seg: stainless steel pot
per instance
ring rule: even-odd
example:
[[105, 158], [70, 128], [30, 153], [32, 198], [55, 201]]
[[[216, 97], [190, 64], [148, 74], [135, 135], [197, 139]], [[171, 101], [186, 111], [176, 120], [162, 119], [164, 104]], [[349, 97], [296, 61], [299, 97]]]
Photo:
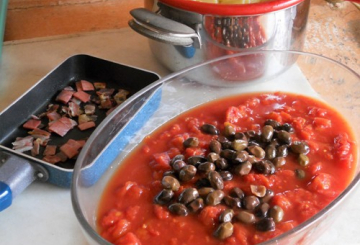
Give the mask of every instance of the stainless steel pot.
[[[204, 3], [193, 1], [159, 0], [157, 4], [158, 8], [155, 12], [142, 8], [130, 11], [133, 19], [129, 21], [129, 25], [132, 29], [149, 38], [149, 45], [156, 58], [166, 67], [172, 71], [176, 71], [212, 58], [234, 53], [257, 50], [302, 50], [310, 3], [310, 0], [272, 0], [264, 3], [228, 5]], [[243, 61], [244, 70], [250, 70], [252, 65]]]

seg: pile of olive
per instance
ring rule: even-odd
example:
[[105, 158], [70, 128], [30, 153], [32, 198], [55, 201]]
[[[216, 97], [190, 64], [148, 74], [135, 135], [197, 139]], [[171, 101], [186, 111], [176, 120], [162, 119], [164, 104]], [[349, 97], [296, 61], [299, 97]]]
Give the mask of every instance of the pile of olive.
[[[233, 231], [232, 222], [241, 222], [247, 224], [254, 224], [258, 231], [271, 231], [275, 229], [275, 223], [282, 220], [284, 213], [280, 206], [270, 206], [269, 202], [274, 195], [273, 191], [261, 185], [250, 185], [251, 192], [248, 196], [239, 188], [233, 188], [228, 194], [223, 191], [225, 181], [232, 180], [234, 175], [244, 176], [252, 172], [267, 175], [274, 174], [276, 169], [286, 164], [286, 157], [290, 152], [298, 155], [299, 166], [305, 166], [310, 162], [306, 155], [309, 151], [309, 146], [304, 142], [299, 141], [293, 142], [291, 135], [294, 131], [293, 127], [288, 123], [281, 124], [273, 120], [266, 120], [260, 132], [251, 131], [241, 132], [236, 132], [232, 126], [226, 126], [222, 135], [216, 127], [210, 124], [205, 124], [201, 126], [202, 133], [215, 135], [209, 144], [208, 154], [204, 156], [192, 156], [187, 159], [182, 155], [175, 156], [170, 162], [171, 170], [165, 172], [162, 179], [162, 191], [156, 195], [154, 200], [156, 204], [166, 205], [171, 213], [178, 215], [185, 216], [191, 213], [196, 213], [207, 205], [214, 206], [222, 203], [228, 207], [221, 214], [219, 218], [219, 225], [213, 235], [220, 239], [224, 239], [232, 235]], [[200, 141], [195, 137], [190, 137], [183, 142], [184, 147], [198, 147]], [[178, 192], [182, 183], [195, 183], [192, 187], [184, 188], [176, 199], [174, 192]], [[304, 171], [297, 168], [296, 173], [298, 177], [304, 178]]]

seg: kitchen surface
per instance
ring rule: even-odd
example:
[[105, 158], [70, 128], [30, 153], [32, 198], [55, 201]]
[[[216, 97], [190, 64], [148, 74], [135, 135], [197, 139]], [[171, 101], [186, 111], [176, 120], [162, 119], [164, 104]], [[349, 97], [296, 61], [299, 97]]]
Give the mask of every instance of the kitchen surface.
[[[170, 73], [157, 62], [151, 53], [148, 44], [148, 40], [127, 27], [111, 29], [107, 26], [100, 30], [89, 31], [44, 37], [26, 38], [15, 40], [7, 39], [4, 44], [0, 65], [0, 111], [6, 108], [22, 94], [61, 63], [69, 57], [78, 54], [87, 54], [115, 62], [155, 72], [162, 77]], [[65, 189], [45, 183], [35, 182], [13, 200], [13, 204], [7, 209], [0, 213], [0, 244], [47, 244], [62, 245], [73, 244], [82, 245], [87, 243], [82, 233], [72, 208], [69, 189]], [[355, 5], [349, 2], [342, 2], [334, 6], [322, 0], [313, 0], [311, 4], [304, 50], [332, 58], [337, 61], [346, 65], [355, 71], [360, 72], [360, 9]], [[360, 188], [358, 187], [347, 202], [340, 216], [331, 227], [318, 240], [314, 245], [343, 244], [351, 245], [360, 244], [360, 207]]]

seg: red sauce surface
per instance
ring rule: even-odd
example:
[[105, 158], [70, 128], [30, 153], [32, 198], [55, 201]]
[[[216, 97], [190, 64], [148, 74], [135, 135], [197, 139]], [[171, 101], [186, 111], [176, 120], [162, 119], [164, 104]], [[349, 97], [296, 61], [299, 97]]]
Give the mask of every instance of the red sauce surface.
[[[115, 244], [124, 245], [144, 245], [217, 244], [256, 244], [272, 238], [298, 225], [311, 217], [327, 205], [344, 190], [353, 177], [356, 161], [356, 144], [349, 126], [337, 112], [321, 102], [299, 95], [280, 93], [269, 93], [267, 94], [250, 94], [227, 98], [205, 104], [182, 114], [145, 138], [141, 145], [127, 158], [108, 185], [102, 197], [98, 214], [98, 230], [102, 237]], [[296, 131], [291, 135], [293, 140], [305, 141], [310, 146], [309, 158], [311, 163], [304, 167], [299, 165], [294, 155], [289, 154], [285, 165], [276, 169], [275, 174], [264, 175], [252, 172], [245, 176], [235, 176], [231, 181], [225, 181], [224, 193], [237, 185], [246, 192], [250, 191], [250, 184], [263, 185], [274, 191], [275, 195], [270, 202], [271, 205], [279, 205], [285, 212], [283, 220], [276, 224], [275, 230], [264, 232], [255, 230], [254, 225], [247, 225], [240, 222], [234, 222], [234, 234], [223, 241], [213, 237], [213, 233], [218, 224], [219, 213], [224, 209], [225, 205], [208, 206], [197, 213], [182, 217], [171, 214], [166, 207], [154, 204], [153, 199], [162, 189], [160, 182], [165, 171], [170, 169], [169, 160], [178, 154], [183, 154], [187, 157], [194, 155], [206, 155], [208, 145], [211, 139], [217, 136], [202, 133], [199, 128], [205, 123], [214, 124], [221, 132], [228, 123], [234, 125], [238, 131], [260, 130], [266, 119], [273, 119], [281, 123], [290, 123]], [[189, 137], [198, 137], [200, 144], [197, 148], [183, 148], [183, 141]], [[295, 176], [295, 169], [303, 169], [307, 175], [301, 180]], [[186, 188], [193, 183], [185, 183]]]

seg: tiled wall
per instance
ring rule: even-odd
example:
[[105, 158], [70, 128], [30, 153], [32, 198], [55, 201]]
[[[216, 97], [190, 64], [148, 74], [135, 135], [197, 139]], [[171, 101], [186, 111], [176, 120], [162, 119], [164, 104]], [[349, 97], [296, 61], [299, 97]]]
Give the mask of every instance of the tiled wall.
[[9, 0], [6, 22], [4, 41], [33, 38], [76, 33], [119, 28], [127, 26], [127, 23], [130, 18], [129, 11], [134, 8], [144, 6], [144, 0]]

